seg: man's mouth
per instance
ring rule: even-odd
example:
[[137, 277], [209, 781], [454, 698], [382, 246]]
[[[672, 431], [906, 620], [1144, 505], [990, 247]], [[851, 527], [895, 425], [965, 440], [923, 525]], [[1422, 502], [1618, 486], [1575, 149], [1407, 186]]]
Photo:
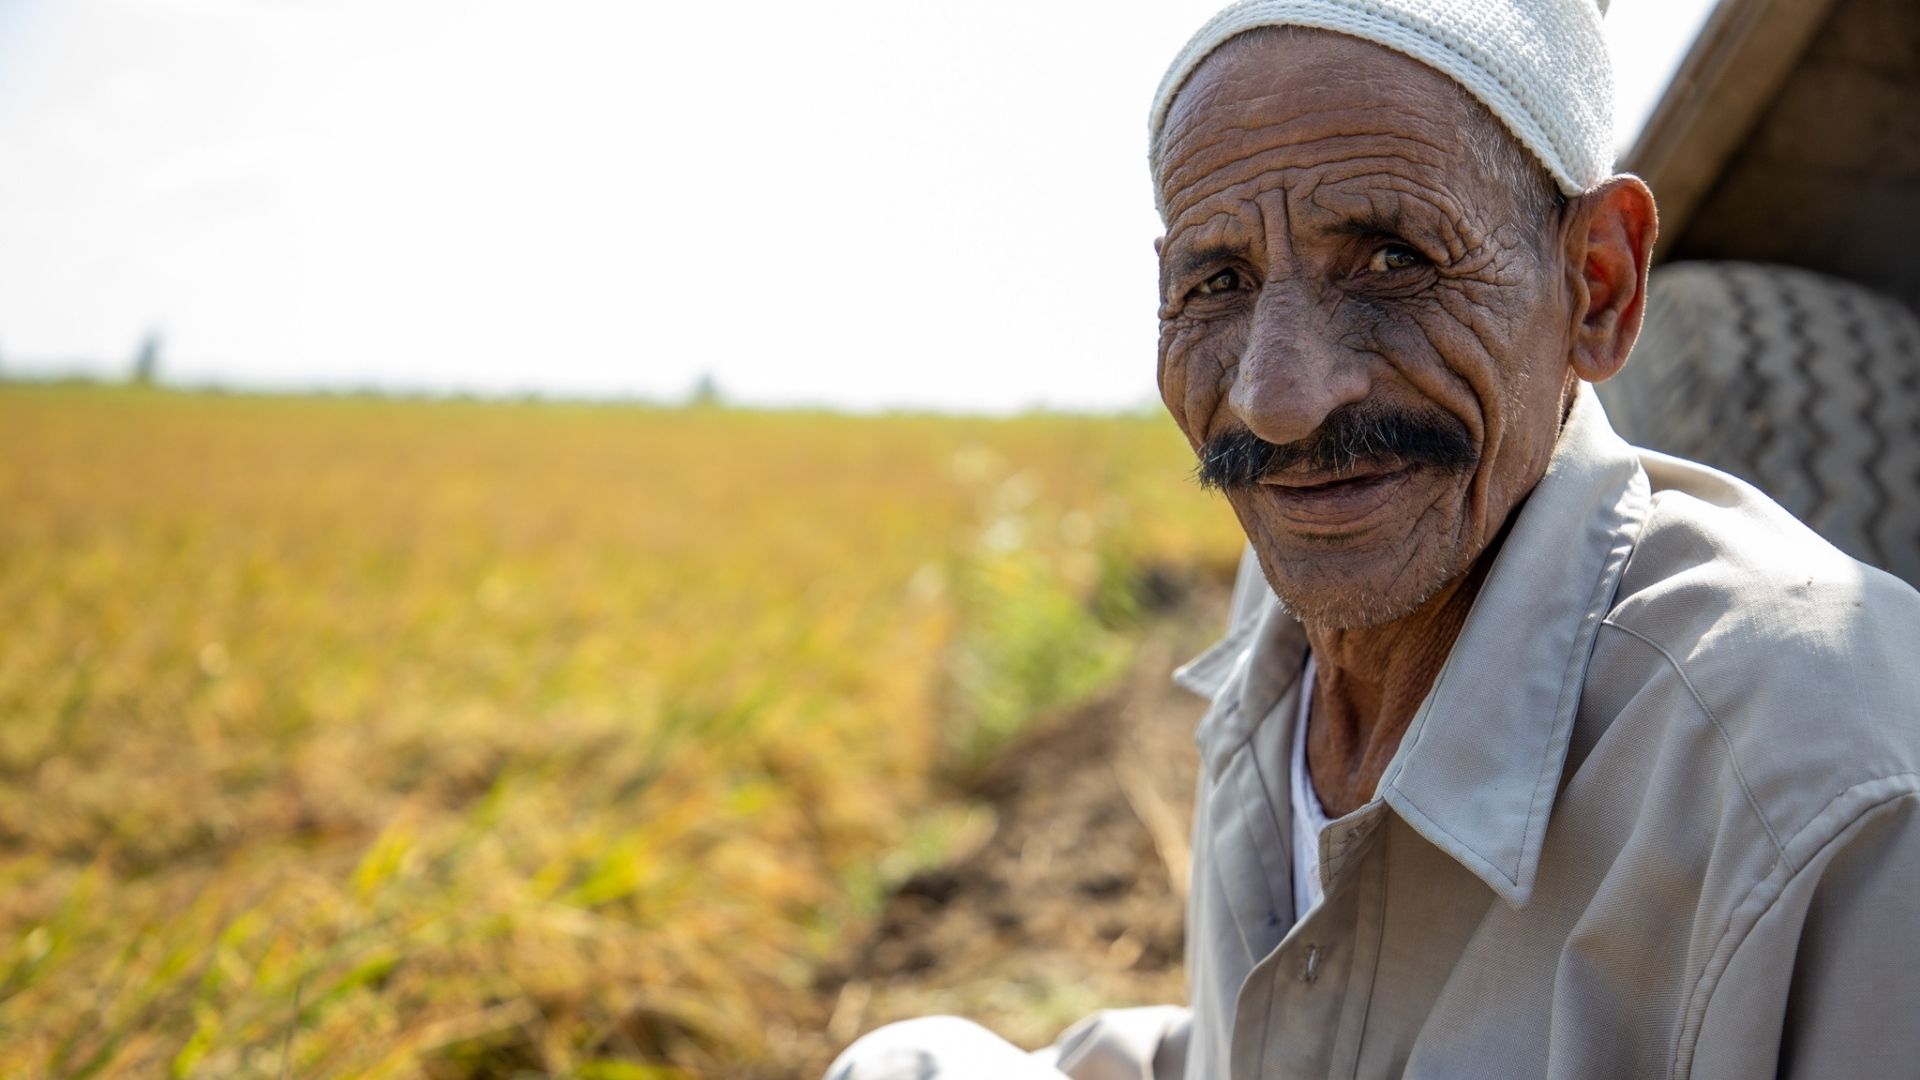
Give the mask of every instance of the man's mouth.
[[1283, 514], [1303, 526], [1320, 528], [1348, 526], [1356, 523], [1392, 499], [1416, 471], [1412, 466], [1390, 463], [1337, 474], [1323, 470], [1274, 473], [1259, 479], [1259, 488], [1273, 496]]

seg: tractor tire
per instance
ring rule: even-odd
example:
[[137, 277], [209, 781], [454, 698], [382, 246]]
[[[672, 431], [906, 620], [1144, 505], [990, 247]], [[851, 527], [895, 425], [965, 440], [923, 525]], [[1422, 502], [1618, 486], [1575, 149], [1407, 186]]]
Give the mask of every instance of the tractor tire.
[[1920, 585], [1920, 319], [1899, 302], [1852, 283], [1791, 267], [1731, 262], [1693, 262], [1670, 265], [1653, 274], [1644, 330], [1623, 372], [1599, 388], [1610, 417], [1627, 441], [1711, 465], [1753, 483], [1846, 553]]

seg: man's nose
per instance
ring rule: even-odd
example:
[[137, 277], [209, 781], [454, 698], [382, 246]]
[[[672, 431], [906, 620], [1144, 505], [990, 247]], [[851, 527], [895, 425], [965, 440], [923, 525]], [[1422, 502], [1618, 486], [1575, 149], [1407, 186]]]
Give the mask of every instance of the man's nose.
[[1257, 304], [1251, 333], [1228, 395], [1228, 407], [1252, 433], [1271, 443], [1288, 444], [1310, 436], [1335, 408], [1364, 399], [1371, 389], [1366, 361], [1336, 344], [1321, 314], [1290, 283], [1275, 283], [1264, 290]]

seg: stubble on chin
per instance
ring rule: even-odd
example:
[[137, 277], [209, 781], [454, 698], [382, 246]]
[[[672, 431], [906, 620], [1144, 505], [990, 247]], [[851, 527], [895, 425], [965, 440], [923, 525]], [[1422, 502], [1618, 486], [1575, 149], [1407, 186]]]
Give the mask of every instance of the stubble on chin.
[[1312, 630], [1351, 630], [1385, 625], [1413, 614], [1453, 581], [1470, 571], [1476, 553], [1465, 550], [1455, 529], [1433, 529], [1417, 518], [1398, 544], [1344, 551], [1333, 542], [1322, 545], [1282, 541], [1237, 505], [1236, 510], [1271, 588], [1288, 612]]

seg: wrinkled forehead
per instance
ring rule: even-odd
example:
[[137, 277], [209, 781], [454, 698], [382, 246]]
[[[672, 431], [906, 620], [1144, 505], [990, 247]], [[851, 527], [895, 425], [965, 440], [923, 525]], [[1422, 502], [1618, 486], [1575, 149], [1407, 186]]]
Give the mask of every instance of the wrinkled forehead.
[[1152, 163], [1161, 209], [1169, 225], [1207, 199], [1233, 189], [1282, 186], [1294, 180], [1329, 185], [1372, 178], [1387, 186], [1440, 184], [1467, 165], [1473, 126], [1488, 122], [1462, 88], [1445, 74], [1382, 46], [1337, 33], [1293, 28], [1260, 28], [1235, 37], [1202, 61], [1174, 100]]

